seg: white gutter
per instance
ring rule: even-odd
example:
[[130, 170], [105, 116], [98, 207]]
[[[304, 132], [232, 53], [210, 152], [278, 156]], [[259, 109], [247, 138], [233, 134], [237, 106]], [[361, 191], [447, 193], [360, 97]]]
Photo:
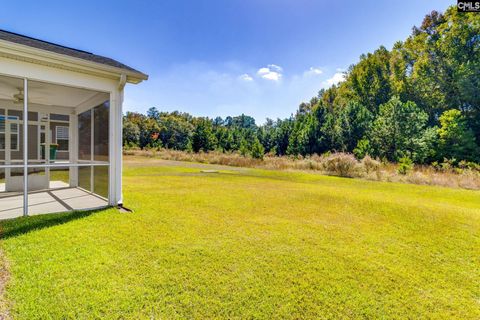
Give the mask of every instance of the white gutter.
[[3, 40], [0, 40], [0, 56], [28, 62], [30, 62], [58, 68], [87, 73], [105, 77], [118, 79], [119, 75], [126, 75], [126, 82], [127, 82], [136, 84], [148, 79], [148, 75], [142, 73], [103, 64], [49, 51], [15, 43]]
[[127, 78], [126, 74], [122, 73], [120, 76], [118, 87], [119, 91], [122, 91], [124, 89], [125, 85], [127, 82]]

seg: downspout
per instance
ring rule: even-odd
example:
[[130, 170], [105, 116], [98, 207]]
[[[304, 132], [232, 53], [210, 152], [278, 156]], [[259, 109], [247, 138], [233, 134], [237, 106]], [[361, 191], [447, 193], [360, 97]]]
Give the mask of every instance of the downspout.
[[[123, 91], [127, 81], [127, 78], [126, 74], [121, 74], [120, 77], [118, 85], [119, 95], [119, 100], [120, 98], [119, 104], [123, 106]], [[123, 206], [123, 194], [120, 201], [117, 205], [117, 209], [118, 208], [120, 212], [131, 212], [133, 211]], [[121, 146], [123, 139], [120, 136], [119, 142]], [[122, 160], [121, 158], [119, 162], [120, 167], [122, 167]], [[116, 125], [122, 125], [122, 118], [120, 118], [120, 123]], [[120, 179], [120, 183], [122, 183], [121, 178]], [[119, 147], [122, 148], [122, 146]]]

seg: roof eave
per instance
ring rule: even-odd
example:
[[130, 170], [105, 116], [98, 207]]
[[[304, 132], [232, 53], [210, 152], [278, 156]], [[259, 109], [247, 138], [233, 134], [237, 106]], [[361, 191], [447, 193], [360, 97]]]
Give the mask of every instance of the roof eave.
[[34, 63], [38, 63], [58, 68], [93, 74], [110, 78], [118, 78], [124, 73], [127, 77], [127, 83], [137, 84], [145, 80], [148, 80], [148, 75], [141, 72], [120, 68], [78, 58], [45, 50], [3, 40], [0, 40], [0, 56], [21, 60]]

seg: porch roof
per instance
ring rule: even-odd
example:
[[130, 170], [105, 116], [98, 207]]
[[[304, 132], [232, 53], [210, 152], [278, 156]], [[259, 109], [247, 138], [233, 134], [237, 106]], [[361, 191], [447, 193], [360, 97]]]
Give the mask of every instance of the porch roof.
[[77, 59], [79, 59], [114, 68], [122, 73], [122, 71], [130, 76], [135, 76], [139, 81], [132, 81], [133, 83], [137, 83], [143, 80], [149, 79], [147, 75], [133, 68], [113, 59], [106, 57], [94, 54], [90, 52], [72, 48], [49, 42], [23, 35], [0, 29], [0, 41], [5, 41], [41, 50], [50, 52]]

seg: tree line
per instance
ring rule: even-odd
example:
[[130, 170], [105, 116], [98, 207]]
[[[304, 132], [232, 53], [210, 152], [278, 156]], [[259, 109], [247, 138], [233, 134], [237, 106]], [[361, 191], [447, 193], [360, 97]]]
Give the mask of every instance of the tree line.
[[430, 163], [447, 159], [451, 162], [469, 161], [480, 162], [480, 32], [480, 15], [473, 13], [459, 13], [452, 5], [444, 14], [434, 11], [425, 17], [420, 27], [414, 27], [410, 36], [404, 41], [398, 41], [390, 51], [382, 46], [372, 53], [362, 55], [359, 62], [349, 67], [345, 74], [345, 80], [327, 89], [323, 89], [309, 101], [300, 104], [296, 113], [285, 119], [267, 119], [264, 125], [257, 125], [252, 117], [245, 115], [214, 119], [193, 116], [182, 112], [161, 112], [154, 108], [149, 109], [146, 115], [130, 112], [124, 116], [124, 143], [125, 147], [153, 148], [160, 147], [194, 152], [216, 150], [227, 152], [237, 152], [257, 158], [262, 158], [264, 154], [302, 156], [332, 152], [351, 152], [359, 159], [367, 155], [394, 162], [407, 158], [416, 163]]

